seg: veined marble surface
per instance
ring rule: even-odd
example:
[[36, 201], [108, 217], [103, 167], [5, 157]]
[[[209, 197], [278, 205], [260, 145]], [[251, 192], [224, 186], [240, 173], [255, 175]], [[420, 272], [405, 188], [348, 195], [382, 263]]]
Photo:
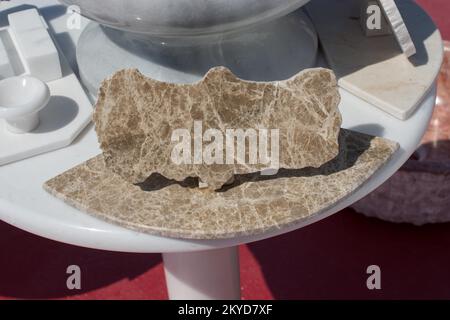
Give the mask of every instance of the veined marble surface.
[[158, 176], [153, 176], [140, 186], [130, 184], [106, 168], [102, 156], [98, 156], [46, 182], [44, 188], [52, 194], [78, 209], [110, 222], [147, 233], [177, 238], [200, 239], [218, 239], [257, 234], [286, 227], [321, 213], [352, 193], [389, 160], [398, 147], [397, 143], [384, 139], [342, 129], [340, 137], [340, 151], [337, 157], [318, 169], [310, 168], [295, 170], [281, 169], [277, 176], [261, 176], [257, 174], [237, 175], [233, 184], [218, 192], [211, 192], [199, 189], [196, 184], [181, 183]]
[[[158, 173], [170, 179], [181, 181], [189, 177], [197, 177], [212, 190], [219, 189], [236, 174], [243, 174], [261, 171], [265, 169], [319, 167], [337, 156], [339, 150], [338, 138], [342, 120], [338, 107], [340, 100], [336, 79], [332, 70], [321, 68], [303, 70], [288, 80], [275, 82], [254, 82], [241, 80], [225, 67], [217, 67], [210, 70], [201, 81], [194, 84], [175, 84], [160, 82], [144, 76], [136, 69], [122, 70], [103, 82], [94, 114], [95, 127], [107, 167], [131, 183], [141, 183], [154, 173]], [[207, 148], [202, 148], [204, 135], [211, 134], [213, 129], [221, 137], [210, 136], [204, 144]], [[256, 138], [245, 137], [247, 130], [254, 132]], [[191, 145], [180, 150], [181, 139]], [[236, 135], [239, 129], [244, 137], [242, 142]], [[173, 158], [173, 152], [178, 146], [177, 160]], [[266, 139], [258, 137], [265, 129]], [[172, 139], [177, 130], [179, 135]], [[182, 137], [179, 130], [185, 130]]]

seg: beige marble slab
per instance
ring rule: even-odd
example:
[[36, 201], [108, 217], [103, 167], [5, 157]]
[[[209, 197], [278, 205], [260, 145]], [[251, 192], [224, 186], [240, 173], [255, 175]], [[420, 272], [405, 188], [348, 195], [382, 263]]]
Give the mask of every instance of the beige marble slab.
[[[102, 82], [93, 118], [97, 134], [107, 167], [131, 183], [141, 183], [154, 172], [170, 179], [181, 181], [188, 177], [197, 177], [213, 191], [220, 188], [237, 174], [258, 172], [272, 167], [269, 163], [257, 159], [250, 160], [250, 143], [234, 137], [228, 144], [229, 129], [252, 130], [257, 135], [260, 129], [266, 130], [268, 145], [276, 142], [277, 148], [259, 148], [258, 152], [264, 151], [278, 162], [274, 167], [293, 168], [318, 167], [332, 159], [338, 154], [338, 137], [342, 121], [338, 107], [340, 99], [336, 78], [332, 70], [320, 68], [303, 70], [288, 80], [273, 82], [254, 82], [241, 80], [225, 67], [214, 67], [201, 80], [193, 84], [177, 84], [161, 82], [147, 77], [135, 69], [121, 70]], [[172, 139], [177, 130], [187, 130], [186, 139], [191, 145], [181, 153], [190, 154], [179, 162], [175, 161], [172, 154], [179, 144], [179, 138]], [[216, 131], [218, 137], [201, 140], [211, 129]], [[207, 154], [221, 154], [212, 162], [206, 162]], [[277, 130], [278, 139], [272, 140], [272, 130]], [[214, 147], [214, 152], [207, 152], [206, 146]], [[239, 145], [244, 149], [239, 158]], [[195, 152], [191, 146], [200, 146]], [[228, 152], [228, 146], [233, 148], [233, 152]], [[265, 141], [258, 138], [256, 144]], [[255, 158], [261, 154], [254, 152]]]
[[404, 120], [411, 116], [433, 84], [439, 72], [443, 57], [442, 43], [440, 34], [430, 17], [416, 4], [409, 0], [397, 1], [398, 8], [414, 43], [417, 53], [409, 59], [402, 52], [394, 35], [389, 35], [377, 37], [365, 37], [361, 29], [359, 20], [361, 0], [342, 0], [338, 1], [320, 0], [313, 0], [306, 7], [318, 32], [320, 40], [328, 62], [337, 75], [339, 86], [395, 117]]
[[255, 234], [288, 226], [320, 213], [351, 194], [379, 169], [392, 155], [398, 148], [397, 144], [387, 140], [345, 130], [341, 130], [339, 139], [340, 147], [339, 154], [336, 158], [319, 168], [283, 169], [275, 176], [261, 176], [257, 174], [237, 175], [233, 184], [217, 192], [206, 191], [198, 188], [198, 182], [191, 178], [178, 183], [155, 173], [141, 185], [130, 184], [106, 168], [102, 156], [98, 156], [46, 182], [44, 187], [48, 192], [81, 210], [112, 223], [147, 233], [179, 238], [200, 239], [213, 239]]

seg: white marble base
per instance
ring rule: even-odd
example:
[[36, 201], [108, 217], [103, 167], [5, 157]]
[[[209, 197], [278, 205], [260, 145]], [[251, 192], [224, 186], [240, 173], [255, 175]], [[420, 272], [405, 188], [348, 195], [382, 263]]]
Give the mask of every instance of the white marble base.
[[77, 60], [82, 80], [91, 93], [95, 95], [102, 80], [120, 69], [129, 68], [137, 68], [145, 75], [161, 81], [183, 83], [190, 83], [200, 80], [212, 66], [226, 66], [242, 79], [258, 81], [271, 81], [287, 79], [303, 69], [315, 66], [318, 42], [313, 26], [303, 11], [300, 10], [271, 22], [234, 33], [222, 34], [212, 36], [175, 39], [163, 39], [101, 27], [95, 23], [91, 23], [82, 34], [77, 46]]
[[237, 245], [233, 247], [195, 252], [169, 253], [163, 253], [164, 266], [166, 281], [170, 300], [236, 300], [241, 299], [240, 286], [239, 254]]
[[50, 35], [45, 21], [36, 9], [29, 9], [12, 13], [8, 15], [11, 36], [16, 44], [19, 54], [26, 68], [28, 74], [46, 82], [53, 81], [61, 78], [62, 74], [61, 69], [61, 65], [58, 51]]
[[[92, 109], [92, 105], [78, 79], [65, 59], [61, 51], [59, 54], [62, 72], [62, 78], [47, 83], [49, 87], [51, 96], [49, 103], [39, 113], [39, 124], [32, 132], [20, 134], [10, 132], [7, 127], [8, 125], [4, 119], [0, 119], [0, 166], [47, 152], [62, 148], [70, 144], [88, 124], [91, 119]], [[7, 28], [2, 28], [0, 32], [6, 32]]]

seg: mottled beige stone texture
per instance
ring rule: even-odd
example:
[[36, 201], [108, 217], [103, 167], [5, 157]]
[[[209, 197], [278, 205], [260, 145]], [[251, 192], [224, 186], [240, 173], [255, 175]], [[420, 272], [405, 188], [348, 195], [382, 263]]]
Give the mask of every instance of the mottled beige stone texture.
[[342, 129], [339, 138], [340, 145], [338, 156], [318, 168], [290, 169], [281, 169], [276, 176], [262, 176], [257, 173], [236, 175], [233, 184], [225, 186], [216, 192], [199, 189], [197, 179], [189, 178], [181, 182], [174, 181], [155, 173], [138, 185], [131, 184], [105, 167], [104, 157], [100, 155], [46, 182], [44, 187], [48, 192], [81, 210], [100, 218], [132, 229], [153, 234], [179, 238], [200, 239], [214, 239], [257, 234], [299, 223], [321, 213], [352, 193], [366, 181], [387, 161], [398, 148], [396, 143], [383, 139]]
[[[319, 167], [338, 155], [338, 138], [341, 121], [338, 105], [340, 100], [336, 79], [332, 71], [323, 68], [305, 70], [288, 80], [277, 82], [250, 82], [239, 79], [224, 67], [217, 67], [210, 70], [201, 81], [195, 84], [185, 85], [164, 83], [145, 77], [138, 71], [133, 69], [120, 71], [102, 83], [94, 115], [94, 122], [106, 165], [112, 171], [131, 183], [142, 183], [153, 174], [158, 173], [169, 179], [182, 181], [189, 177], [198, 178], [213, 190], [219, 189], [237, 174], [255, 173], [264, 169], [268, 166], [260, 162], [251, 165], [248, 160], [245, 164], [191, 164], [176, 165], [171, 158], [172, 151], [177, 142], [170, 141], [174, 129], [187, 129], [192, 132], [195, 121], [202, 121], [203, 132], [209, 129], [217, 129], [224, 133], [228, 129], [279, 129], [279, 166], [288, 169], [297, 169], [307, 167]], [[222, 153], [227, 154], [225, 146]]]

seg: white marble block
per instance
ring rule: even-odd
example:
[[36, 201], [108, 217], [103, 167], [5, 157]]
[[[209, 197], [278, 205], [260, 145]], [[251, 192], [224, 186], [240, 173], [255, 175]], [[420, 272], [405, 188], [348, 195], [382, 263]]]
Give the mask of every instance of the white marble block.
[[442, 43], [440, 33], [428, 15], [413, 1], [408, 0], [398, 1], [398, 7], [409, 29], [410, 34], [417, 45], [418, 54], [408, 58], [399, 47], [396, 38], [393, 34], [380, 37], [367, 37], [362, 34], [359, 22], [354, 19], [360, 10], [361, 0], [342, 0], [338, 1], [320, 0], [313, 0], [307, 7], [308, 12], [317, 30], [327, 61], [337, 75], [340, 87], [399, 119], [406, 120], [413, 114], [433, 85], [439, 72], [443, 58]]
[[382, 6], [382, 7], [395, 36], [402, 50], [407, 57], [410, 57], [416, 54], [416, 48], [410, 34], [397, 5], [394, 0], [378, 0]]
[[381, 6], [377, 0], [363, 0], [361, 4], [361, 10], [360, 19], [361, 25], [364, 35], [369, 37], [374, 36], [379, 36], [388, 35], [392, 33], [391, 27], [386, 18]]
[[58, 51], [47, 29], [46, 25], [36, 9], [31, 9], [11, 14], [8, 17], [10, 25], [10, 31], [16, 43], [17, 48], [29, 74], [47, 82], [62, 78], [62, 73]]
[[42, 27], [47, 28], [46, 24], [43, 19], [40, 15], [37, 9], [29, 9], [27, 10], [19, 11], [8, 15], [8, 19], [11, 30], [15, 33], [19, 33], [42, 28]]

